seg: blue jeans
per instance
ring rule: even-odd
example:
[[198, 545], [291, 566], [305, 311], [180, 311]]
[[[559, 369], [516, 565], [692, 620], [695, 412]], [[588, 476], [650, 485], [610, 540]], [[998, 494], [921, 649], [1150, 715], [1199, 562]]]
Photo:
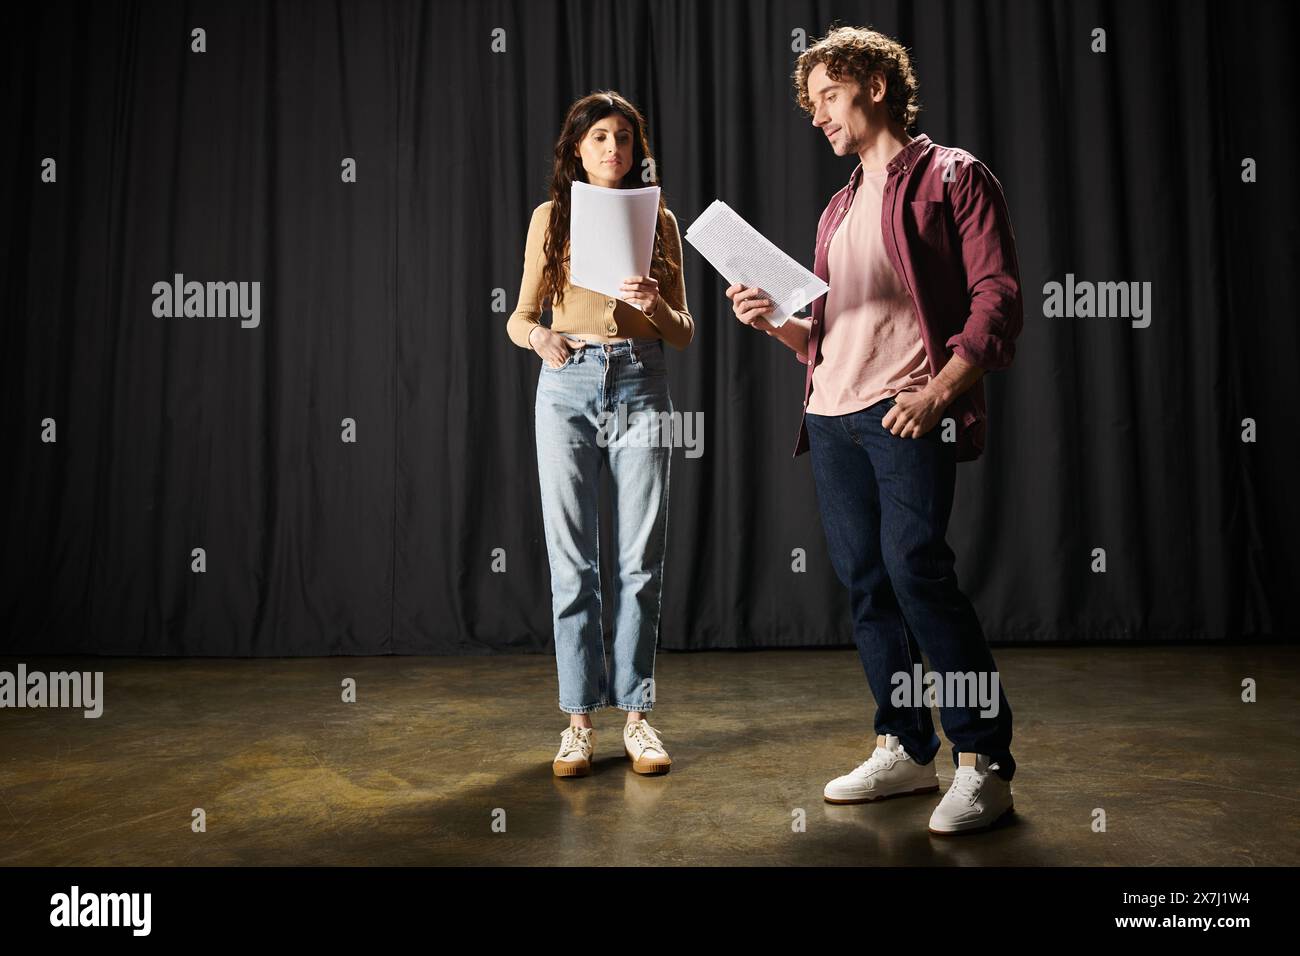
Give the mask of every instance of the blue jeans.
[[[656, 337], [607, 344], [591, 343], [575, 350], [562, 366], [554, 369], [542, 359], [536, 396], [535, 429], [544, 526], [551, 574], [553, 624], [559, 683], [559, 708], [566, 713], [586, 713], [612, 705], [626, 711], [651, 711], [655, 700], [654, 668], [659, 628], [673, 429], [662, 427], [672, 413], [662, 341]], [[617, 564], [611, 661], [606, 660], [602, 626], [598, 523], [598, 490], [602, 466], [611, 476]]]
[[[815, 485], [832, 565], [849, 593], [854, 639], [877, 707], [873, 726], [877, 734], [893, 734], [918, 763], [929, 764], [940, 748], [930, 709], [918, 695], [892, 700], [901, 673], [912, 676], [924, 653], [934, 673], [983, 674], [989, 698], [996, 668], [973, 606], [959, 588], [954, 568], [955, 556], [945, 540], [955, 487], [956, 444], [942, 441], [942, 421], [920, 438], [895, 437], [881, 422], [895, 400], [887, 398], [863, 410], [838, 416], [806, 415]], [[1012, 733], [1012, 713], [998, 679], [996, 716], [981, 716], [982, 706], [969, 695], [940, 697], [940, 714], [956, 766], [958, 752], [986, 754], [1000, 765], [997, 774], [1010, 781], [1016, 765], [1009, 751]], [[952, 706], [961, 699], [969, 706]]]

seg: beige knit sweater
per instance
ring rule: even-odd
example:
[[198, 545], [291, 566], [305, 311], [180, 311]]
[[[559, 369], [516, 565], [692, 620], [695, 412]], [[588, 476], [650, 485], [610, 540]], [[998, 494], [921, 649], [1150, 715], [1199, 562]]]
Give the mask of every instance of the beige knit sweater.
[[[557, 333], [588, 334], [624, 337], [658, 337], [681, 351], [693, 338], [693, 320], [687, 306], [683, 268], [672, 287], [660, 285], [657, 305], [650, 316], [631, 303], [580, 287], [566, 285], [563, 303], [552, 311], [551, 329]], [[507, 332], [516, 346], [531, 349], [528, 338], [542, 311], [540, 293], [544, 264], [543, 248], [552, 202], [548, 201], [534, 209], [527, 236], [523, 273], [517, 307], [507, 321]], [[682, 263], [682, 244], [675, 216], [670, 210], [671, 232], [666, 241], [678, 262]]]

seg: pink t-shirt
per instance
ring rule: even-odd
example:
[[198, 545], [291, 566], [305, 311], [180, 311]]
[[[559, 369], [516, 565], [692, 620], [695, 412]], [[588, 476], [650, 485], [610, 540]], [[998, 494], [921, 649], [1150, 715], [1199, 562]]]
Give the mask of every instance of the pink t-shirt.
[[917, 317], [908, 291], [887, 256], [883, 245], [881, 205], [887, 170], [864, 172], [848, 211], [835, 233], [828, 251], [829, 285], [825, 307], [825, 323], [820, 344], [821, 359], [814, 370], [807, 411], [814, 414], [838, 415], [861, 410], [899, 392], [922, 389], [932, 377]]

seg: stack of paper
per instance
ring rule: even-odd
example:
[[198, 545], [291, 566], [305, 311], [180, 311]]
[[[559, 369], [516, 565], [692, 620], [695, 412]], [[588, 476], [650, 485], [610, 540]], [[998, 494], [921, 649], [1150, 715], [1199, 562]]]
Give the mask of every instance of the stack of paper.
[[570, 216], [570, 284], [621, 299], [624, 294], [620, 288], [624, 279], [631, 276], [649, 276], [651, 266], [661, 189], [657, 186], [629, 189], [599, 187], [575, 181], [572, 185]]
[[688, 228], [685, 238], [729, 283], [761, 288], [775, 304], [774, 313], [766, 318], [769, 323], [778, 327], [809, 303], [829, 290], [828, 285], [782, 251], [737, 214], [723, 200], [715, 200]]

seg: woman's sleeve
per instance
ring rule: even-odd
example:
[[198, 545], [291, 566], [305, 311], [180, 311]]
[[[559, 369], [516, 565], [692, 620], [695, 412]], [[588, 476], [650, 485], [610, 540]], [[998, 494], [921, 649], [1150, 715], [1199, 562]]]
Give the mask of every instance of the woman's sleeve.
[[531, 350], [529, 336], [532, 330], [540, 324], [539, 319], [541, 312], [540, 290], [544, 265], [544, 239], [549, 217], [548, 203], [534, 209], [527, 235], [523, 274], [516, 308], [507, 321], [507, 332], [512, 341], [520, 347]]
[[676, 281], [668, 288], [661, 287], [654, 312], [648, 316], [649, 320], [659, 331], [665, 342], [681, 351], [693, 340], [694, 324], [687, 303], [684, 279], [684, 263], [681, 238], [675, 215], [668, 209], [671, 226], [670, 234], [666, 241], [680, 267]]

